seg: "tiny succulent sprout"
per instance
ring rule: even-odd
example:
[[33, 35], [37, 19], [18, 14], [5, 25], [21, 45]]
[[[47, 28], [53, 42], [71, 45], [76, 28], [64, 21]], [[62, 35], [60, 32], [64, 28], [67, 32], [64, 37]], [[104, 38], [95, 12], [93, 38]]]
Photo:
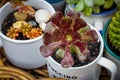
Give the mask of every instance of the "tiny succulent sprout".
[[[87, 59], [88, 55], [89, 57], [91, 53], [88, 48], [88, 43], [90, 42], [95, 43], [93, 42], [98, 42], [98, 36], [97, 32], [93, 29], [91, 29], [89, 25], [81, 18], [80, 17], [80, 12], [70, 11], [65, 17], [62, 12], [58, 11], [51, 17], [51, 18], [49, 22], [47, 23], [44, 31], [43, 40], [44, 44], [40, 47], [40, 50], [43, 56], [46, 57], [54, 55], [56, 55], [57, 59], [59, 57], [61, 59], [60, 64], [64, 67], [66, 68], [71, 67], [74, 65], [75, 61], [77, 58], [80, 63], [84, 63]], [[73, 57], [73, 54], [76, 55], [76, 58]]]
[[48, 22], [51, 16], [50, 12], [44, 9], [40, 9], [36, 11], [35, 14], [35, 18], [38, 23], [44, 22], [44, 23]]

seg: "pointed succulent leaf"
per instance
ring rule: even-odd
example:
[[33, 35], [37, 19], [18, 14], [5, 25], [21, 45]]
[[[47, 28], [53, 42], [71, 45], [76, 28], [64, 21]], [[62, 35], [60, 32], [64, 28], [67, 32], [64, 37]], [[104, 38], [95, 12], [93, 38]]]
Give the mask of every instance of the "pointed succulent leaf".
[[72, 19], [71, 18], [66, 16], [67, 17], [62, 18], [61, 22], [61, 26], [62, 25], [64, 29], [69, 28], [70, 28], [70, 27], [72, 23]]
[[87, 48], [87, 44], [84, 42], [76, 42], [76, 44], [74, 46], [74, 51], [76, 52], [78, 60], [81, 62], [83, 62], [87, 60], [87, 57], [90, 53], [88, 49]]
[[78, 30], [78, 33], [82, 35], [91, 28], [87, 25], [84, 27], [83, 27]]
[[105, 0], [94, 0], [94, 5], [99, 5], [100, 6], [104, 4], [105, 4]]
[[75, 45], [79, 48], [81, 53], [82, 53], [86, 50], [84, 49], [87, 49], [87, 43], [85, 42], [76, 42]]
[[76, 42], [76, 41], [80, 41], [82, 36], [81, 37], [81, 33], [80, 35], [77, 31], [76, 33], [74, 33], [73, 37], [73, 41]]
[[93, 10], [92, 11], [92, 7], [85, 6], [83, 12], [85, 16], [90, 16], [91, 15]]
[[46, 28], [44, 29], [44, 33], [50, 33], [48, 34], [53, 35], [54, 31], [59, 28], [54, 24], [51, 22], [50, 22], [46, 24]]
[[86, 6], [93, 7], [94, 5], [94, 0], [84, 0]]
[[89, 30], [83, 34], [82, 40], [85, 41], [86, 41], [89, 42], [87, 41], [94, 42], [98, 41], [98, 35], [96, 31], [91, 29]]
[[48, 33], [44, 33], [43, 37], [43, 41], [45, 45], [47, 45], [51, 43], [52, 41], [53, 43], [52, 39], [53, 37]]
[[53, 42], [47, 45], [42, 45], [40, 48], [41, 54], [45, 57], [47, 57], [51, 55], [55, 52], [55, 50], [59, 48], [62, 43], [61, 41], [56, 41], [58, 42]]
[[52, 22], [56, 25], [61, 28], [60, 23], [60, 22], [63, 17], [63, 13], [60, 11], [58, 11], [54, 14], [53, 15], [50, 20]]
[[57, 58], [63, 58], [65, 53], [65, 50], [63, 48], [59, 48], [56, 52], [57, 53], [55, 53]]
[[84, 50], [82, 54], [84, 55], [77, 55], [79, 61], [83, 63], [88, 59], [86, 58], [90, 55], [90, 51], [87, 49], [85, 49], [85, 52]]
[[74, 22], [73, 32], [75, 32], [79, 30], [81, 28], [86, 26], [87, 25], [86, 22], [81, 18], [79, 17], [75, 19]]
[[85, 3], [84, 5], [84, 0], [79, 0], [75, 7], [75, 10], [79, 12], [80, 12], [84, 9]]
[[74, 61], [70, 51], [70, 49], [67, 45], [65, 48], [65, 54], [62, 60], [61, 61], [61, 65], [65, 68], [71, 67], [74, 63]]
[[105, 0], [105, 4], [103, 5], [104, 9], [107, 9], [111, 8], [114, 3], [114, 0]]
[[96, 5], [94, 6], [93, 6], [92, 10], [93, 8], [93, 13], [100, 13], [100, 6]]
[[72, 10], [70, 10], [67, 14], [67, 16], [74, 17], [72, 18], [79, 17], [80, 17], [80, 12]]

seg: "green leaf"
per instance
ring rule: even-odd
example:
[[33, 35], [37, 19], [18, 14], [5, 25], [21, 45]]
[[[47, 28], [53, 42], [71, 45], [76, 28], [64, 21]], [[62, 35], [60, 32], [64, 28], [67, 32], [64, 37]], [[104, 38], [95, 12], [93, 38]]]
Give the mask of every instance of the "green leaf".
[[63, 49], [59, 48], [56, 52], [56, 57], [59, 58], [63, 58], [65, 53], [65, 51]]
[[84, 0], [78, 0], [80, 1], [76, 4], [75, 9], [77, 11], [81, 12], [84, 8]]
[[114, 0], [116, 4], [120, 3], [120, 0]]
[[92, 13], [92, 7], [85, 6], [84, 10], [83, 11], [84, 15], [86, 16], [90, 16]]
[[96, 13], [100, 13], [100, 7], [95, 5], [93, 8], [93, 12]]
[[87, 26], [79, 29], [78, 32], [78, 33], [82, 35], [91, 28], [87, 25]]
[[85, 0], [85, 5], [91, 7], [95, 6], [94, 5], [94, 0], [89, 1], [91, 0]]
[[66, 0], [66, 3], [69, 4], [74, 4], [78, 2], [80, 0]]
[[103, 6], [105, 9], [109, 9], [111, 6], [112, 8], [112, 6], [114, 2], [114, 0], [105, 0], [105, 4]]
[[99, 5], [100, 6], [104, 4], [105, 4], [105, 0], [94, 0], [94, 5]]

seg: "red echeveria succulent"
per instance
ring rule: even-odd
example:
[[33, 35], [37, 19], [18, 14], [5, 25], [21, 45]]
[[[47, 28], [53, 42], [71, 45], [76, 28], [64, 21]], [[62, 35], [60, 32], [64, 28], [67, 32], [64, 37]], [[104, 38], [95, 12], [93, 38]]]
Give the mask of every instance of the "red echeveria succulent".
[[70, 67], [74, 64], [74, 60], [71, 53], [72, 53], [72, 50], [76, 53], [77, 57], [80, 62], [84, 62], [86, 59], [89, 54], [90, 56], [90, 52], [87, 47], [88, 47], [87, 43], [90, 42], [94, 42], [98, 41], [98, 36], [95, 30], [91, 29], [90, 28], [85, 21], [81, 18], [80, 17], [80, 13], [74, 11], [70, 11], [65, 17], [62, 12], [58, 11], [51, 17], [50, 22], [48, 22], [44, 31], [44, 34], [43, 39], [44, 45], [41, 46], [40, 49], [41, 52], [44, 57], [47, 57], [55, 53], [60, 57], [62, 58], [61, 63], [62, 66], [65, 67]]

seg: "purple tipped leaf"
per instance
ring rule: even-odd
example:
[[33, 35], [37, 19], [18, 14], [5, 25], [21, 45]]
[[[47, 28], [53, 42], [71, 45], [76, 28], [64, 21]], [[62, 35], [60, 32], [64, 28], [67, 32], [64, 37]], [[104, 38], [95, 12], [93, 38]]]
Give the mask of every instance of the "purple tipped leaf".
[[82, 37], [77, 31], [75, 34], [74, 32], [73, 39], [74, 44], [76, 41], [81, 41], [81, 37]]
[[53, 42], [52, 38], [54, 38], [48, 33], [44, 33], [43, 37], [43, 41], [45, 45], [47, 45]]
[[75, 45], [79, 48], [82, 53], [83, 53], [83, 50], [84, 52], [86, 48], [87, 50], [87, 43], [83, 42], [76, 42]]
[[74, 51], [76, 52], [78, 60], [83, 63], [84, 62], [87, 60], [87, 57], [90, 53], [88, 49], [87, 48], [87, 44], [83, 42], [77, 42], [74, 46]]
[[53, 35], [53, 32], [57, 29], [59, 28], [54, 24], [52, 22], [48, 22], [50, 23], [47, 23], [45, 30], [44, 28], [44, 33], [50, 33], [48, 34]]
[[53, 16], [52, 16], [50, 21], [52, 22], [59, 27], [60, 26], [60, 22], [63, 17], [63, 13], [61, 11], [57, 11], [56, 14], [55, 12]]
[[48, 45], [42, 45], [40, 48], [41, 54], [45, 57], [47, 57], [53, 54], [56, 50], [57, 49], [61, 46], [59, 45], [62, 45], [62, 42], [60, 41], [56, 41], [58, 42], [53, 42]]
[[67, 13], [67, 17], [68, 16], [75, 18], [76, 17], [80, 17], [80, 12], [74, 11], [75, 10], [71, 10]]
[[73, 31], [75, 32], [79, 30], [81, 28], [86, 26], [87, 25], [85, 21], [81, 18], [77, 17], [79, 18], [77, 18], [74, 20], [74, 24]]
[[78, 60], [83, 63], [88, 59], [86, 58], [90, 55], [90, 51], [87, 49], [86, 48], [83, 52], [82, 54], [81, 52], [82, 55], [77, 54]]
[[62, 42], [64, 38], [64, 34], [59, 30], [61, 29], [56, 29], [53, 34], [52, 40], [55, 41], [60, 41], [61, 40]]
[[65, 48], [65, 53], [63, 59], [61, 61], [61, 65], [65, 68], [71, 67], [74, 63], [74, 60], [71, 54], [70, 49], [67, 45]]
[[70, 27], [72, 23], [72, 19], [69, 17], [64, 17], [63, 19], [62, 17], [61, 24], [63, 27], [63, 29], [67, 30], [66, 29], [66, 28], [70, 28]]
[[91, 29], [92, 30], [89, 30], [83, 34], [82, 40], [86, 41], [95, 42], [98, 40], [98, 35], [96, 31]]

